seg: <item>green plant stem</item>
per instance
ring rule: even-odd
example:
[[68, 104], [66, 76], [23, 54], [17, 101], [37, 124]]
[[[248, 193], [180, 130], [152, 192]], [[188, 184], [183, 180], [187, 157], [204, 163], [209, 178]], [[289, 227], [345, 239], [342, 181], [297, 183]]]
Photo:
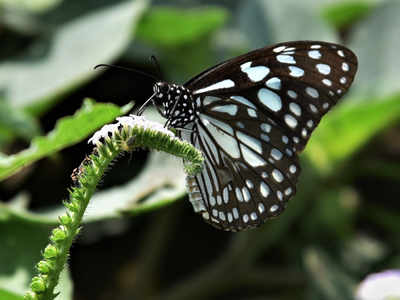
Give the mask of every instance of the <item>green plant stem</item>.
[[[60, 251], [55, 263], [56, 269], [55, 267], [54, 271], [48, 274], [49, 278], [49, 283], [48, 287], [43, 295], [43, 299], [52, 299], [54, 294], [54, 289], [58, 283], [60, 274], [66, 264], [71, 246], [75, 237], [78, 235], [84, 214], [91, 198], [97, 186], [109, 164], [115, 159], [119, 152], [115, 151], [116, 152], [108, 153], [107, 157], [103, 154], [102, 159], [97, 159], [97, 173], [95, 178], [94, 176], [92, 181], [91, 179], [91, 184], [86, 185], [85, 190], [83, 194], [84, 195], [79, 202], [79, 207], [69, 229], [71, 233], [60, 246]], [[94, 156], [92, 153], [92, 159]]]
[[37, 265], [38, 275], [32, 278], [31, 289], [25, 296], [25, 300], [49, 300], [58, 296], [54, 292], [59, 280], [60, 274], [66, 264], [71, 246], [74, 240], [79, 233], [83, 216], [90, 200], [105, 171], [113, 160], [123, 152], [145, 147], [166, 152], [182, 158], [186, 161], [185, 170], [188, 175], [194, 175], [202, 169], [203, 158], [201, 153], [193, 146], [176, 138], [168, 131], [152, 122], [146, 121], [142, 118], [135, 118], [132, 116], [120, 118], [118, 124], [107, 125], [97, 132], [91, 140], [96, 146], [92, 154], [85, 158], [79, 167], [72, 174], [74, 185], [70, 190], [69, 201], [63, 202], [67, 210], [66, 215], [59, 217], [60, 225], [52, 231], [49, 244], [43, 252], [43, 258]]

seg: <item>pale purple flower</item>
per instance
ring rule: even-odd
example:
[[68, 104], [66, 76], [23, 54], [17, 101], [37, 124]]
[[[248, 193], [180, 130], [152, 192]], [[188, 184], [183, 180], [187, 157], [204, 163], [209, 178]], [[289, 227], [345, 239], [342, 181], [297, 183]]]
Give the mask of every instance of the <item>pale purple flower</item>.
[[356, 300], [391, 300], [400, 299], [400, 270], [388, 270], [381, 272], [368, 275], [359, 285], [356, 292]]

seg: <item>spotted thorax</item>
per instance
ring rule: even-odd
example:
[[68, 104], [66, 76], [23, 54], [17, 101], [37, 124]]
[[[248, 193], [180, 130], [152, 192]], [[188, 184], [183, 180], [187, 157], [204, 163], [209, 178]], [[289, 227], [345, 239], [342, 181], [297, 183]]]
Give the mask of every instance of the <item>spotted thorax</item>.
[[181, 128], [185, 127], [188, 123], [193, 122], [196, 115], [196, 107], [192, 95], [191, 91], [182, 85], [170, 84], [166, 82], [158, 82], [153, 86], [155, 97], [158, 101], [157, 102], [161, 103], [163, 107], [161, 113], [168, 121], [167, 125], [171, 127], [177, 128]]

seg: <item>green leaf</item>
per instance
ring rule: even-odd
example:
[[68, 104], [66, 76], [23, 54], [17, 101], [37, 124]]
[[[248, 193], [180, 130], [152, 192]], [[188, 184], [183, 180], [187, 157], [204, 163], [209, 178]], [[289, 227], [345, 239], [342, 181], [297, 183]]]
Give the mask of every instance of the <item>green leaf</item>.
[[175, 47], [190, 43], [209, 34], [226, 22], [228, 15], [225, 9], [213, 7], [192, 9], [183, 9], [168, 7], [163, 7], [159, 6], [151, 9], [145, 14], [139, 23], [136, 34], [138, 38], [155, 46], [170, 47]]
[[359, 1], [344, 1], [340, 2], [332, 3], [323, 8], [322, 13], [323, 18], [329, 22], [333, 26], [337, 28], [342, 28], [347, 26], [364, 17], [373, 9], [375, 5], [369, 1]]
[[5, 300], [23, 300], [23, 295], [19, 295], [15, 293], [10, 292], [4, 289], [0, 286], [0, 299]]
[[374, 11], [361, 21], [354, 25], [349, 37], [349, 47], [355, 52], [358, 57], [359, 65], [359, 70], [354, 83], [350, 91], [353, 98], [368, 99], [372, 97], [381, 98], [395, 94], [400, 92], [400, 63], [398, 49], [400, 49], [400, 36], [399, 32], [400, 24], [400, 1], [394, 0], [389, 0], [382, 3], [375, 8]]
[[327, 172], [332, 171], [333, 167], [348, 158], [357, 151], [378, 132], [400, 118], [400, 94], [382, 99], [373, 99], [355, 103], [351, 101], [344, 101], [341, 105], [324, 117], [310, 140], [309, 145], [306, 147], [305, 154], [320, 171]]
[[[185, 178], [183, 167], [182, 160], [165, 153], [157, 152], [152, 152], [145, 165], [142, 172], [132, 180], [125, 184], [102, 191], [96, 192], [90, 201], [90, 209], [85, 214], [84, 222], [91, 222], [104, 219], [121, 217], [121, 213], [135, 215], [160, 208], [170, 204], [186, 195]], [[0, 202], [0, 220], [5, 220], [9, 218], [15, 218], [29, 221], [33, 223], [55, 224], [59, 216], [65, 214], [65, 209], [62, 205], [39, 212], [32, 212], [27, 210], [29, 200], [27, 195], [20, 194], [7, 204]], [[154, 110], [147, 110], [145, 116], [149, 119], [158, 120], [160, 118]], [[135, 160], [134, 152], [131, 160]]]
[[[42, 224], [37, 224], [11, 218], [5, 222], [0, 219], [0, 235], [2, 238], [2, 247], [0, 247], [0, 298], [3, 300], [20, 300], [29, 287], [30, 280], [34, 273], [34, 267], [41, 257], [41, 252], [47, 243], [50, 231], [50, 227]], [[57, 299], [64, 300], [72, 299], [72, 284], [67, 269], [61, 274], [60, 283], [58, 289], [63, 291]]]
[[50, 30], [20, 57], [6, 61], [0, 65], [0, 90], [4, 99], [14, 107], [21, 107], [28, 108], [33, 113], [38, 114], [49, 108], [56, 100], [60, 100], [61, 96], [86, 82], [97, 75], [99, 71], [93, 71], [93, 67], [100, 63], [107, 63], [119, 56], [131, 40], [135, 22], [137, 22], [147, 3], [145, 0], [139, 0], [125, 2], [88, 13], [62, 25], [54, 33]]
[[127, 105], [121, 108], [112, 104], [95, 104], [87, 99], [81, 109], [76, 112], [74, 116], [71, 116], [60, 119], [57, 123], [54, 130], [50, 132], [47, 136], [43, 136], [34, 138], [29, 148], [6, 158], [0, 158], [0, 179], [3, 179], [15, 173], [23, 167], [32, 163], [39, 159], [50, 155], [62, 149], [77, 143], [81, 141], [94, 131], [104, 124], [110, 122], [120, 115], [125, 113], [130, 110], [131, 105]]

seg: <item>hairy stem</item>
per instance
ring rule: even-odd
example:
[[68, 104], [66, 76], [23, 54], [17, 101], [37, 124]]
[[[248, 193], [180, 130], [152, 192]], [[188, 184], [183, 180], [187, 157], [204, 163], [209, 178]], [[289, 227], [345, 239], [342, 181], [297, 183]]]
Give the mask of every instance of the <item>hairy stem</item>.
[[47, 300], [54, 299], [57, 295], [54, 291], [58, 283], [61, 272], [66, 264], [71, 246], [74, 240], [79, 233], [82, 219], [90, 199], [109, 164], [122, 152], [131, 151], [138, 147], [143, 147], [163, 151], [185, 159], [186, 163], [185, 170], [189, 175], [193, 175], [201, 170], [203, 161], [202, 154], [190, 144], [175, 138], [172, 133], [156, 123], [148, 121], [141, 117], [130, 116], [117, 119], [118, 123], [105, 126], [94, 135], [89, 141], [96, 146], [92, 154], [86, 157], [78, 168], [74, 170], [72, 177], [74, 185], [70, 190], [69, 200], [64, 202], [66, 209], [66, 214], [59, 217], [60, 225], [52, 231], [49, 244], [43, 252], [43, 258], [36, 266], [38, 274], [32, 278], [31, 289], [25, 295], [25, 300]]

